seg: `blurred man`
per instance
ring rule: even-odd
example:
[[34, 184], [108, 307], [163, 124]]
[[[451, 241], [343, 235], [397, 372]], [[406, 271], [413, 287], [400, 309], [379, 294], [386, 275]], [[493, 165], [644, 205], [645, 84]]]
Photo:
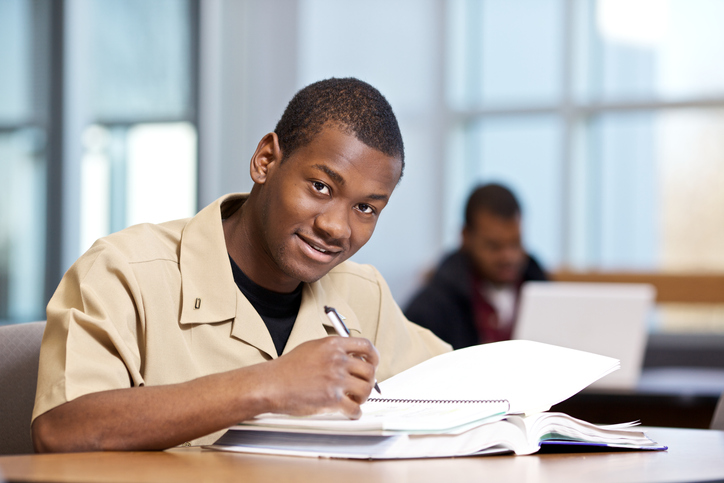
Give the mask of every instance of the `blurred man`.
[[462, 245], [460, 249], [446, 256], [428, 283], [412, 300], [404, 313], [409, 319], [429, 329], [456, 349], [481, 343], [506, 340], [511, 337], [517, 309], [519, 291], [522, 283], [531, 280], [546, 280], [546, 275], [537, 261], [524, 251], [521, 235], [521, 209], [513, 193], [500, 184], [487, 184], [474, 190], [468, 200], [465, 211], [465, 225], [462, 231]]

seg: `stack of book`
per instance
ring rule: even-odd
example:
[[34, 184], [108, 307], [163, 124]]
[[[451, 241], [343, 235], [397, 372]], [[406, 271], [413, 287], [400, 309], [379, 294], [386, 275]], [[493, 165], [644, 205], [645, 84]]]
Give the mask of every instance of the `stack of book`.
[[587, 445], [642, 450], [663, 450], [667, 448], [650, 440], [633, 422], [614, 425], [595, 425], [561, 413], [546, 412], [554, 405], [574, 395], [595, 381], [619, 368], [619, 361], [610, 357], [529, 341], [516, 340], [475, 346], [437, 356], [380, 383], [382, 396], [372, 397], [362, 405], [363, 416], [356, 421], [337, 414], [323, 414], [306, 417], [265, 414], [231, 428], [209, 448], [226, 451], [336, 458], [371, 459], [391, 459], [464, 456], [510, 452], [520, 455], [535, 453], [543, 445]]

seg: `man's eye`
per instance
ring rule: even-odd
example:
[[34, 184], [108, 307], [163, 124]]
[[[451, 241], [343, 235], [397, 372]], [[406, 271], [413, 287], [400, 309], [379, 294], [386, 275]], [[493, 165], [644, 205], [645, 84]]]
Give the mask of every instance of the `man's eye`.
[[321, 182], [315, 181], [313, 184], [314, 189], [320, 193], [324, 194], [328, 194], [329, 193], [329, 189], [325, 184]]
[[366, 214], [373, 214], [374, 210], [371, 205], [366, 204], [362, 203], [358, 205], [358, 210]]

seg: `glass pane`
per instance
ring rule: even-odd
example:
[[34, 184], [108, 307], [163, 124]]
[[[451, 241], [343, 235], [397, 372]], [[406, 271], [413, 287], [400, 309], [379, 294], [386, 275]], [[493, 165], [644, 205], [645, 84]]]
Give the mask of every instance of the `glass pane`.
[[640, 97], [670, 100], [684, 98], [721, 96], [724, 92], [724, 67], [716, 60], [724, 57], [724, 31], [721, 27], [721, 20], [724, 16], [724, 3], [719, 0], [595, 0], [586, 6], [587, 13], [580, 17], [587, 26], [589, 67], [585, 75], [578, 79], [580, 94], [593, 99], [609, 99], [626, 100]]
[[559, 0], [457, 0], [449, 3], [450, 33], [448, 56], [450, 64], [449, 95], [452, 105], [459, 108], [466, 108], [476, 104], [495, 105], [519, 105], [527, 103], [537, 104], [558, 102], [561, 95], [563, 13], [563, 2]]
[[187, 123], [169, 123], [167, 124], [140, 124], [129, 129], [127, 136], [127, 152], [128, 158], [126, 204], [126, 224], [131, 225], [144, 222], [159, 223], [171, 220], [193, 216], [196, 211], [196, 132], [194, 127]]
[[196, 211], [196, 160], [197, 144], [195, 127], [188, 123], [161, 123], [157, 124], [137, 124], [128, 128], [97, 125], [88, 126], [84, 134], [84, 153], [81, 164], [81, 252], [87, 250], [96, 239], [135, 224], [147, 222], [156, 223], [192, 216]]
[[658, 239], [659, 191], [656, 177], [655, 114], [647, 113], [605, 115], [595, 119], [586, 127], [584, 144], [581, 150], [582, 158], [577, 159], [571, 177], [572, 205], [572, 247], [570, 263], [576, 268], [584, 269], [588, 268], [650, 270], [657, 265]]
[[88, 29], [87, 64], [84, 68], [88, 69], [91, 113], [97, 119], [127, 119], [177, 117], [188, 115], [190, 109], [191, 75], [190, 63], [191, 57], [189, 7], [187, 0], [104, 0], [90, 3], [90, 14], [84, 27]]
[[545, 267], [551, 269], [561, 263], [561, 202], [562, 174], [560, 163], [560, 151], [561, 139], [560, 124], [554, 116], [531, 116], [490, 119], [473, 124], [461, 135], [455, 137], [465, 144], [463, 152], [465, 167], [457, 172], [457, 185], [451, 193], [458, 207], [451, 211], [457, 214], [460, 227], [465, 201], [473, 187], [481, 183], [498, 182], [507, 186], [517, 195], [523, 211], [523, 222], [524, 242], [528, 250], [542, 261]]
[[[84, 153], [81, 160], [80, 172], [81, 176], [80, 205], [81, 210], [80, 223], [80, 253], [88, 249], [96, 239], [108, 235], [111, 231], [111, 178], [112, 158], [111, 133], [107, 128], [97, 125], [92, 125], [85, 130], [83, 137]], [[114, 179], [125, 180], [121, 172]]]
[[0, 179], [0, 322], [19, 322], [45, 319], [43, 294], [45, 270], [46, 182], [46, 169], [42, 148], [42, 135], [33, 128], [0, 134]]
[[0, 123], [29, 122], [32, 112], [31, 104], [32, 92], [32, 47], [31, 43], [32, 33], [32, 3], [25, 0], [3, 0], [0, 4], [0, 73]]
[[0, 4], [0, 174], [0, 271], [0, 324], [45, 319], [44, 293], [46, 270], [46, 158], [45, 147], [46, 133], [41, 123], [47, 118], [47, 110], [44, 104], [47, 97], [47, 42], [49, 31], [49, 2], [37, 2], [26, 0], [2, 0]]
[[576, 268], [632, 269], [697, 272], [724, 271], [724, 224], [721, 219], [724, 208], [724, 143], [720, 135], [724, 127], [724, 110], [713, 109], [601, 115], [585, 128], [585, 142], [572, 177], [573, 189], [572, 231], [573, 261]]
[[660, 169], [657, 179], [662, 193], [661, 240], [660, 268], [664, 270], [677, 271], [724, 272], [724, 140], [721, 134], [724, 130], [724, 109], [668, 111], [658, 116], [656, 127], [656, 151]]
[[105, 0], [89, 2], [87, 10], [78, 10], [74, 19], [79, 32], [73, 46], [84, 54], [75, 73], [79, 83], [88, 87], [78, 94], [79, 117], [95, 121], [82, 132], [83, 153], [80, 160], [81, 186], [80, 191], [80, 252], [84, 251], [98, 238], [140, 222], [161, 222], [192, 215], [196, 210], [197, 149], [195, 127], [187, 122], [192, 113], [192, 29], [190, 0]]

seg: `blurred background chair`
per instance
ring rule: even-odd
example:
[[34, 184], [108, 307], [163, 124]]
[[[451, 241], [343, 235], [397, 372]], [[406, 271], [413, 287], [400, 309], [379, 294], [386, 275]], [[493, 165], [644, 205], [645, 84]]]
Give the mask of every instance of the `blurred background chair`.
[[33, 453], [30, 425], [36, 390], [40, 346], [46, 322], [42, 321], [4, 326], [0, 326], [0, 454], [14, 454]]
[[710, 429], [724, 430], [724, 392], [720, 397], [711, 422]]

